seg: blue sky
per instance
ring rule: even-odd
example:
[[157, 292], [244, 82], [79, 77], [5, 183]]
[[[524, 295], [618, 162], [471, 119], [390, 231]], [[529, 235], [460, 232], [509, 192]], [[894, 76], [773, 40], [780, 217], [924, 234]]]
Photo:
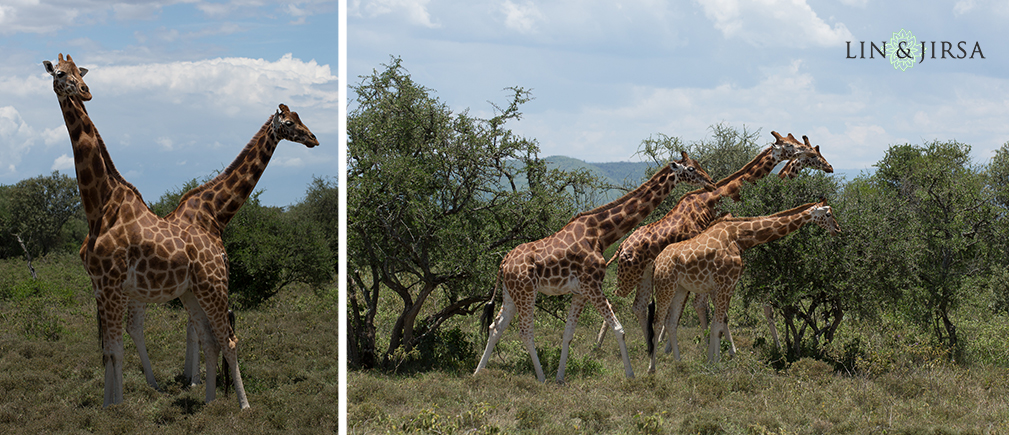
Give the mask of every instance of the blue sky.
[[43, 60], [55, 61], [59, 53], [71, 54], [78, 65], [90, 69], [85, 78], [95, 98], [86, 105], [118, 169], [151, 202], [190, 179], [206, 177], [227, 166], [282, 102], [290, 106], [319, 138], [320, 146], [312, 149], [286, 141], [280, 145], [258, 186], [264, 204], [283, 206], [301, 201], [313, 176], [337, 178], [338, 170], [338, 121], [342, 113], [338, 99], [337, 0], [174, 0], [152, 1], [106, 0], [41, 0], [32, 2], [4, 2], [0, 10], [0, 96], [0, 184], [12, 184], [22, 179], [58, 170], [74, 177], [70, 141]]
[[[458, 111], [469, 108], [472, 114], [487, 117], [493, 109], [488, 102], [505, 103], [508, 86], [531, 87], [535, 99], [524, 106], [524, 119], [509, 126], [517, 133], [538, 140], [542, 156], [562, 154], [592, 162], [639, 160], [633, 155], [642, 140], [659, 132], [693, 142], [708, 135], [708, 126], [718, 123], [761, 130], [763, 140], [772, 141], [771, 131], [809, 136], [836, 169], [869, 170], [890, 145], [952, 139], [971, 144], [976, 161], [984, 162], [1009, 139], [1009, 35], [1003, 23], [1009, 20], [1009, 4], [1003, 1], [887, 2], [868, 0], [817, 1], [813, 0], [624, 1], [568, 0], [537, 2], [518, 0], [348, 0], [348, 85], [352, 85], [396, 55], [417, 82], [436, 91], [435, 95]], [[897, 70], [886, 58], [847, 59], [846, 40], [857, 50], [861, 41], [881, 43], [903, 29], [911, 32], [918, 41], [950, 41], [955, 46], [965, 40], [968, 56], [978, 42], [985, 59], [927, 59], [906, 70]], [[348, 103], [353, 111], [354, 92], [348, 91]]]

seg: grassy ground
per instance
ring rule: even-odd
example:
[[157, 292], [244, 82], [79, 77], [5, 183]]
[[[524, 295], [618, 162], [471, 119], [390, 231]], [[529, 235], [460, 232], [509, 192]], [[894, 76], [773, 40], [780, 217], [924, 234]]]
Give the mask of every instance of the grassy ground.
[[332, 293], [322, 297], [305, 288], [290, 286], [260, 309], [236, 312], [240, 367], [252, 409], [241, 413], [233, 391], [225, 396], [220, 382], [216, 401], [204, 405], [204, 388], [184, 389], [180, 381], [184, 356], [186, 316], [183, 309], [157, 304], [149, 306], [145, 328], [146, 341], [157, 381], [165, 392], [160, 393], [147, 386], [132, 339], [125, 337], [124, 403], [103, 410], [104, 371], [97, 331], [93, 294], [78, 257], [54, 255], [34, 262], [41, 282], [32, 282], [23, 261], [0, 262], [0, 393], [0, 433], [319, 433], [336, 432], [338, 388], [336, 298]]
[[[863, 352], [852, 362], [852, 371], [837, 372], [825, 362], [806, 358], [793, 363], [767, 364], [767, 328], [756, 313], [733, 312], [730, 323], [740, 353], [729, 359], [723, 345], [723, 362], [714, 366], [705, 363], [706, 344], [692, 312], [685, 316], [678, 335], [684, 357], [681, 363], [660, 352], [657, 374], [647, 375], [647, 358], [642, 336], [627, 306], [629, 300], [616, 300], [616, 311], [628, 331], [627, 342], [636, 378], [627, 380], [612, 333], [600, 351], [593, 348], [600, 317], [593, 309], [585, 309], [572, 347], [566, 384], [554, 383], [563, 322], [537, 311], [536, 340], [548, 382], [538, 383], [513, 325], [503, 336], [485, 373], [471, 375], [486, 339], [474, 333], [471, 337], [477, 349], [471, 365], [457, 372], [440, 371], [409, 375], [362, 371], [348, 371], [348, 426], [351, 434], [398, 433], [519, 433], [542, 434], [595, 433], [803, 434], [810, 433], [1009, 433], [1009, 371], [1004, 364], [977, 362], [955, 364], [904, 326], [886, 323], [869, 325], [847, 320], [835, 342], [858, 343]], [[987, 336], [1006, 329], [1009, 319], [999, 318], [982, 322], [962, 320], [963, 338], [985, 345], [987, 361], [1004, 361], [1007, 347]], [[455, 324], [463, 331], [478, 331], [474, 318]]]

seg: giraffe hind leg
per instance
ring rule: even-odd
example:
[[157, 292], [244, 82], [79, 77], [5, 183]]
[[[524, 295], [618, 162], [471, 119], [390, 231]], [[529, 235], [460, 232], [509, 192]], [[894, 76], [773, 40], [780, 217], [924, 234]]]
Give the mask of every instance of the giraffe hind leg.
[[473, 375], [475, 375], [485, 368], [494, 349], [497, 343], [513, 318], [516, 312], [516, 306], [506, 290], [503, 293], [503, 303], [499, 313], [489, 328], [488, 341], [483, 355]]

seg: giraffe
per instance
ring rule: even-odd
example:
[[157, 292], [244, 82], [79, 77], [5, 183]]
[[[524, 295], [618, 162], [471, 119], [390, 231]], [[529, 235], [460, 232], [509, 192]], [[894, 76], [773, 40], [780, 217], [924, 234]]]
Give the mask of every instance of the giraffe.
[[[292, 111], [284, 104], [280, 104], [276, 113], [272, 114], [230, 165], [213, 179], [187, 192], [181, 197], [179, 206], [164, 218], [168, 221], [178, 223], [183, 226], [198, 225], [213, 237], [220, 239], [226, 226], [249, 197], [265, 170], [280, 141], [287, 140], [302, 144], [309, 148], [319, 145], [317, 138], [303, 123], [297, 113]], [[137, 345], [145, 375], [153, 388], [158, 389], [144, 344], [143, 326], [146, 304], [135, 300], [129, 300], [127, 330]], [[183, 375], [188, 385], [193, 386], [199, 383], [199, 349], [195, 325], [190, 318], [187, 327], [187, 344]]]
[[495, 286], [485, 313], [489, 318], [498, 283], [503, 284], [503, 305], [490, 329], [486, 349], [473, 375], [485, 368], [493, 349], [515, 314], [519, 315], [520, 338], [532, 360], [538, 381], [544, 382], [545, 378], [535, 349], [533, 335], [533, 310], [537, 292], [552, 295], [573, 294], [562, 342], [557, 381], [563, 382], [570, 341], [573, 337], [577, 319], [586, 302], [591, 302], [615, 331], [628, 378], [633, 378], [633, 373], [624, 340], [624, 332], [601, 288], [606, 269], [603, 251], [632, 229], [663, 201], [676, 184], [681, 182], [712, 188], [710, 177], [683, 151], [682, 160], [670, 162], [639, 187], [610, 203], [576, 215], [560, 230], [549, 237], [517, 246], [504, 256], [500, 265]]
[[[833, 169], [820, 152], [820, 146], [812, 147], [806, 135], [802, 137], [807, 148], [813, 149], [816, 153], [808, 154], [802, 154], [786, 163], [778, 173], [779, 179], [792, 179], [798, 176], [802, 169], [809, 168], [820, 170], [826, 173], [833, 173]], [[693, 300], [693, 305], [698, 316], [701, 331], [708, 328], [707, 312], [709, 299], [709, 294], [696, 294]], [[775, 347], [780, 349], [780, 343], [775, 325], [772, 306], [768, 303], [764, 303], [763, 309]], [[672, 343], [667, 340], [665, 350], [668, 355], [672, 350]], [[735, 345], [730, 331], [726, 335], [734, 349]]]
[[[696, 237], [667, 246], [654, 261], [654, 295], [656, 302], [654, 313], [665, 313], [672, 309], [671, 316], [648, 316], [657, 331], [665, 322], [676, 361], [680, 359], [676, 330], [678, 321], [684, 307], [688, 293], [710, 294], [716, 302], [709, 340], [708, 360], [711, 364], [719, 361], [720, 336], [727, 331], [727, 313], [735, 285], [741, 275], [744, 265], [742, 254], [748, 248], [773, 241], [785, 236], [809, 222], [814, 222], [833, 235], [840, 232], [840, 228], [833, 216], [831, 207], [822, 201], [806, 204], [768, 216], [734, 218], [730, 215], [716, 220], [706, 230]], [[655, 372], [655, 344], [650, 347], [650, 374]], [[735, 347], [730, 347], [730, 353], [735, 355]]]
[[95, 126], [83, 105], [92, 96], [82, 77], [88, 70], [78, 68], [71, 57], [60, 54], [58, 63], [43, 62], [52, 79], [72, 145], [76, 175], [89, 230], [80, 254], [95, 291], [105, 370], [104, 406], [121, 403], [123, 399], [123, 319], [129, 299], [145, 302], [166, 302], [175, 298], [181, 299], [191, 318], [195, 318], [201, 344], [207, 355], [207, 384], [206, 401], [214, 400], [216, 393], [215, 364], [218, 354], [222, 352], [229, 366], [239, 404], [243, 410], [249, 407], [237, 362], [237, 338], [227, 320], [227, 260], [222, 244], [208, 235], [206, 231], [194, 225], [185, 226], [159, 218], [147, 206], [138, 190], [117, 171]]
[[[717, 205], [724, 196], [739, 201], [739, 193], [744, 183], [753, 183], [770, 173], [780, 163], [812, 152], [811, 148], [795, 139], [793, 135], [783, 136], [772, 130], [775, 141], [735, 173], [717, 182], [715, 191], [696, 190], [685, 194], [662, 219], [639, 228], [624, 240], [608, 263], [616, 260], [618, 267], [618, 281], [617, 296], [625, 296], [637, 288], [632, 310], [637, 318], [645, 337], [649, 336], [647, 313], [649, 303], [652, 299], [652, 262], [665, 246], [694, 236], [702, 232], [716, 216]], [[605, 322], [600, 329], [597, 340], [597, 348], [601, 347], [607, 328]]]

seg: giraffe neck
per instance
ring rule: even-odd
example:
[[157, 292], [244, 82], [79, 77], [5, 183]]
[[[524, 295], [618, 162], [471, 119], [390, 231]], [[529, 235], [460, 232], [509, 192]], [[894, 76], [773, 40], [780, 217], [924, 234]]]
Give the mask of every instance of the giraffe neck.
[[272, 128], [273, 115], [267, 121], [228, 167], [212, 180], [187, 192], [180, 200], [180, 204], [173, 214], [178, 217], [220, 234], [250, 196], [273, 155], [279, 140]]
[[694, 236], [703, 231], [716, 217], [716, 211], [719, 201], [724, 197], [729, 197], [736, 201], [740, 199], [739, 192], [744, 182], [755, 182], [770, 173], [779, 162], [774, 156], [773, 148], [768, 147], [739, 170], [716, 183], [714, 192], [699, 189], [686, 193], [660, 222], [664, 225], [672, 226], [676, 237], [663, 243], [662, 246]]
[[719, 200], [722, 197], [729, 197], [736, 201], [740, 200], [739, 192], [745, 182], [754, 183], [765, 176], [772, 172], [774, 167], [782, 161], [775, 157], [773, 147], [768, 147], [738, 171], [716, 183], [716, 190], [710, 193], [717, 196]]
[[585, 232], [586, 237], [595, 237], [602, 249], [611, 245], [625, 235], [653, 211], [669, 194], [675, 183], [675, 177], [670, 168], [667, 164], [638, 188], [610, 203], [592, 210], [579, 214], [569, 224], [584, 225], [591, 230]]
[[59, 101], [72, 145], [75, 162], [75, 169], [83, 207], [91, 232], [96, 231], [102, 215], [104, 206], [110, 201], [112, 192], [120, 182], [124, 182], [113, 164], [103, 141], [79, 98], [69, 97], [60, 97]]
[[736, 242], [743, 251], [754, 246], [771, 242], [781, 238], [799, 229], [804, 225], [812, 220], [811, 207], [809, 205], [768, 216], [753, 218], [746, 218], [728, 219], [727, 224], [735, 227]]

